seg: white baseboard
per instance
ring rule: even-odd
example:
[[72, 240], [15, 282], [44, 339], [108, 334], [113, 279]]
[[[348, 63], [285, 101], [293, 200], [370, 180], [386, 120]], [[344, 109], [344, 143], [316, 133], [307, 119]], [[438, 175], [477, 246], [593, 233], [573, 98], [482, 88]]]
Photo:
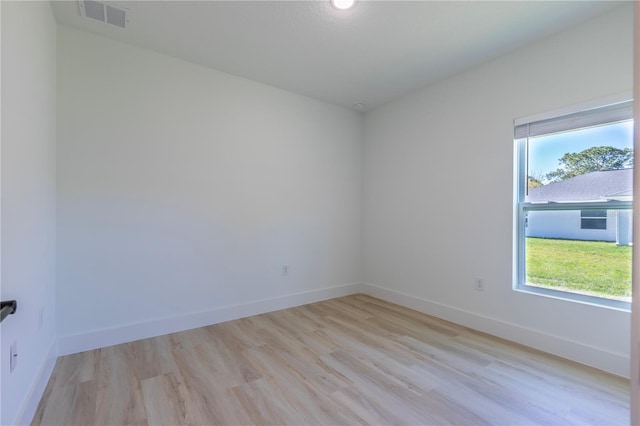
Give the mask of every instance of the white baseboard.
[[59, 337], [57, 343], [59, 356], [91, 350], [133, 341], [210, 325], [223, 322], [311, 303], [361, 292], [361, 282], [349, 284], [287, 295], [240, 304], [223, 306], [209, 311], [200, 312], [132, 324], [120, 327], [99, 330], [87, 333]]
[[399, 292], [387, 289], [371, 284], [363, 283], [360, 288], [365, 294], [446, 320], [458, 324], [555, 355], [624, 377], [630, 378], [630, 359], [629, 355], [615, 353], [540, 331], [531, 329], [497, 319], [473, 313], [458, 308]]
[[39, 370], [35, 380], [30, 389], [23, 406], [18, 413], [16, 420], [13, 424], [18, 425], [30, 425], [32, 421], [37, 409], [42, 396], [45, 390], [54, 368], [57, 358], [56, 342], [53, 341]]

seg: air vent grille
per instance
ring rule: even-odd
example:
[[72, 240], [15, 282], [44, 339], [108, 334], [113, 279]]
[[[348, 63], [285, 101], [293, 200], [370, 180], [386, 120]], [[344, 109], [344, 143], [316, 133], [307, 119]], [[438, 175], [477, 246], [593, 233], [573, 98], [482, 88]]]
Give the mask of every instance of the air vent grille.
[[80, 3], [84, 5], [85, 15], [90, 18], [105, 22], [105, 16], [104, 5], [99, 2], [91, 0], [85, 0]]
[[79, 0], [80, 15], [85, 17], [116, 26], [121, 28], [125, 28], [128, 22], [127, 10], [119, 8], [94, 0]]
[[110, 24], [118, 26], [125, 29], [126, 21], [126, 13], [123, 9], [119, 9], [109, 5], [105, 5], [106, 13], [106, 22]]

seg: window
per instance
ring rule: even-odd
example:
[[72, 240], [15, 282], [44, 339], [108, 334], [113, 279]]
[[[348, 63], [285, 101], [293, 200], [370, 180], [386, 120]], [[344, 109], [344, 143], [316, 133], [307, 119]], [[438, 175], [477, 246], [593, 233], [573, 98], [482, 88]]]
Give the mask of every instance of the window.
[[581, 222], [581, 229], [594, 229], [607, 230], [607, 210], [583, 210], [580, 212]]
[[516, 178], [514, 252], [515, 259], [514, 280], [515, 289], [567, 299], [626, 309], [630, 309], [631, 293], [632, 216], [633, 140], [632, 101], [603, 103], [558, 114], [545, 114], [529, 119], [516, 120], [514, 124], [514, 137], [516, 145]]

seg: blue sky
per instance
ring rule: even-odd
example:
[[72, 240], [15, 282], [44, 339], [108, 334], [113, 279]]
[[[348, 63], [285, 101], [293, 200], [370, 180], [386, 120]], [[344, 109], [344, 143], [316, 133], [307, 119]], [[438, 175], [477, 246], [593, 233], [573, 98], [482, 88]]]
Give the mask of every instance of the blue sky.
[[533, 138], [529, 139], [529, 175], [539, 179], [549, 172], [557, 169], [560, 165], [558, 161], [565, 153], [570, 152], [576, 153], [588, 148], [596, 146], [612, 146], [618, 148], [633, 148], [633, 120], [619, 123], [589, 128], [547, 136]]

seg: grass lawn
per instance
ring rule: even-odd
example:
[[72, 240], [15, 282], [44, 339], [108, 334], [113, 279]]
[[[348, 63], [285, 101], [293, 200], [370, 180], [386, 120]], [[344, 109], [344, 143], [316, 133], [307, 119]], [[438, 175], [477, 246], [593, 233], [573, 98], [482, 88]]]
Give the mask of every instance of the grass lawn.
[[526, 241], [527, 284], [617, 299], [630, 300], [631, 292], [631, 266], [632, 248], [627, 246], [618, 247], [615, 243], [605, 242], [534, 238], [528, 237]]

